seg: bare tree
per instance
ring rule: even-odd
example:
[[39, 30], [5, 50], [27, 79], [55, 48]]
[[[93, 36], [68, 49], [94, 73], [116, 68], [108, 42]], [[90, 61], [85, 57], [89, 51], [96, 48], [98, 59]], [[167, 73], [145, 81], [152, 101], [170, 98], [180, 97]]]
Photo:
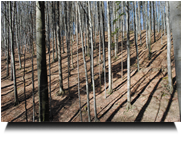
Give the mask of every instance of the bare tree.
[[59, 16], [61, 16], [60, 11], [61, 11], [60, 7], [59, 3], [60, 4], [59, 0], [57, 3], [57, 14], [58, 12], [57, 17], [57, 23], [56, 30], [57, 28], [57, 33], [58, 43], [57, 41], [58, 45], [58, 60], [59, 74], [59, 90], [58, 95], [60, 95], [64, 94], [63, 84], [62, 69], [62, 63], [61, 48], [61, 29], [60, 31], [61, 27], [61, 21], [62, 17]]
[[[17, 91], [16, 76], [15, 64], [14, 55], [14, 41], [13, 43], [14, 39], [14, 35], [13, 32], [14, 34], [13, 26], [13, 22], [12, 20], [14, 15], [12, 13], [12, 9], [11, 2], [9, 2], [9, 20], [10, 24], [9, 26], [10, 32], [10, 36], [11, 50], [11, 58], [13, 73], [14, 90], [14, 93], [15, 101], [14, 105], [18, 105], [19, 103]], [[16, 3], [14, 2], [13, 2], [14, 4]]]
[[178, 98], [180, 115], [180, 120], [181, 118], [181, 25], [180, 27], [181, 21], [181, 1], [176, 2], [172, 1], [169, 2], [170, 8], [170, 19], [172, 27], [173, 42], [174, 50], [175, 66], [176, 77], [177, 87]]
[[95, 120], [95, 122], [98, 122], [99, 121], [97, 117], [97, 110], [96, 103], [95, 88], [94, 73], [94, 67], [93, 63], [94, 65], [93, 58], [93, 33], [92, 29], [93, 31], [92, 26], [91, 13], [91, 9], [90, 2], [88, 2], [88, 7], [89, 21], [89, 27], [90, 33], [91, 37], [90, 35], [91, 39], [91, 63], [92, 77], [92, 83], [93, 91], [94, 105]]
[[130, 109], [131, 107], [131, 103], [130, 88], [131, 84], [130, 77], [130, 50], [129, 35], [129, 3], [127, 0], [126, 5], [126, 24], [127, 38], [127, 109]]
[[139, 62], [138, 51], [137, 38], [137, 30], [136, 32], [137, 27], [135, 21], [136, 18], [134, 17], [137, 17], [136, 12], [136, 0], [134, 3], [135, 3], [135, 7], [133, 3], [133, 8], [134, 20], [134, 30], [135, 44], [136, 52], [137, 64], [137, 68], [139, 72]]
[[149, 1], [149, 9], [148, 7], [149, 11], [148, 22], [147, 30], [148, 28], [147, 32], [148, 31], [147, 35], [148, 37], [148, 44], [147, 42], [148, 46], [148, 53], [149, 51], [148, 58], [150, 61], [151, 57], [151, 1]]
[[172, 82], [172, 78], [171, 63], [171, 35], [169, 21], [169, 3], [170, 2], [166, 1], [166, 8], [165, 6], [166, 10], [166, 19], [167, 33], [167, 59], [168, 73], [168, 79], [169, 87], [172, 94], [173, 88]]
[[104, 40], [105, 42], [104, 37], [104, 33], [102, 25], [103, 26], [102, 10], [101, 7], [101, 2], [99, 2], [100, 4], [100, 23], [101, 27], [100, 25], [102, 36], [102, 43], [103, 49], [102, 47], [103, 51], [103, 67], [102, 71], [103, 69], [102, 73], [104, 73], [104, 77], [105, 91], [105, 99], [106, 97], [106, 78], [105, 65], [105, 44]]
[[80, 9], [78, 5], [77, 4], [78, 10], [79, 20], [79, 24], [81, 37], [82, 47], [82, 51], [84, 64], [85, 74], [86, 82], [86, 86], [87, 100], [87, 107], [88, 117], [88, 121], [91, 122], [90, 113], [90, 104], [89, 95], [88, 80], [87, 71], [87, 67], [86, 63], [84, 50], [83, 37], [82, 27], [81, 18]]
[[49, 101], [48, 94], [47, 77], [47, 71], [46, 58], [45, 41], [45, 11], [44, 13], [45, 6], [45, 2], [43, 1], [36, 1], [36, 39], [37, 57], [37, 67], [38, 81], [38, 85], [39, 103], [39, 122], [49, 121]]
[[154, 26], [153, 24], [154, 32], [154, 42], [156, 42], [155, 27], [155, 21], [156, 23], [155, 16], [155, 4], [153, 0], [152, 4], [153, 2], [153, 20]]
[[108, 63], [109, 69], [108, 67], [109, 72], [108, 76], [109, 74], [109, 86], [108, 93], [111, 94], [113, 90], [112, 89], [112, 74], [111, 59], [111, 37], [109, 36], [111, 36], [110, 21], [110, 12], [109, 5], [109, 1], [107, 1], [107, 18], [108, 22], [107, 20], [108, 26]]
[[78, 78], [78, 91], [79, 103], [79, 107], [80, 111], [79, 109], [80, 113], [80, 120], [82, 123], [82, 117], [81, 104], [80, 89], [80, 84], [79, 69], [79, 62], [78, 47], [79, 43], [78, 36], [78, 6], [76, 2], [75, 8], [76, 6], [75, 10], [76, 8], [76, 30], [75, 28], [76, 32], [75, 30], [76, 34], [77, 48], [77, 64]]

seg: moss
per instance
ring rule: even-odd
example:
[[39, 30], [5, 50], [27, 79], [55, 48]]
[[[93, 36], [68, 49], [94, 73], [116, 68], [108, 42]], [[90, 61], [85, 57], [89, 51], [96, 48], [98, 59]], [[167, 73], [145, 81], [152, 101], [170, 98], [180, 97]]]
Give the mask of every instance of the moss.
[[168, 79], [167, 75], [166, 77], [163, 77], [163, 80]]
[[108, 90], [107, 94], [110, 95], [114, 92], [113, 91], [112, 89], [110, 90]]

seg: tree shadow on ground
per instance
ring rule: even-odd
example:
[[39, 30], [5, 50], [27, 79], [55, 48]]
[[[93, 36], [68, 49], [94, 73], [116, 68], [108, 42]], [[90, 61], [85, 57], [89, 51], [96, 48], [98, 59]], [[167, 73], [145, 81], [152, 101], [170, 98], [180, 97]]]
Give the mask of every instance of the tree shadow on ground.
[[[160, 73], [159, 71], [147, 84], [143, 87], [142, 92], [141, 90], [139, 94], [138, 92], [138, 95], [132, 100], [131, 104], [135, 104], [133, 103], [139, 98], [141, 94], [147, 87], [153, 79], [157, 77]], [[127, 98], [122, 104], [115, 109], [115, 110], [109, 117], [106, 121], [110, 121], [109, 122], [113, 119], [116, 114], [120, 109], [127, 101]], [[133, 91], [133, 94], [132, 92], [131, 97], [135, 94], [135, 91]], [[143, 78], [142, 76], [141, 80]], [[136, 85], [138, 82], [135, 84]]]
[[[164, 122], [169, 111], [170, 107], [172, 103], [173, 98], [176, 90], [176, 83], [173, 89], [173, 91], [170, 97], [168, 104], [164, 113], [160, 121], [160, 122]], [[173, 80], [173, 85], [176, 80], [176, 77], [174, 77]]]
[[142, 108], [137, 116], [135, 120], [135, 122], [140, 122], [142, 119], [145, 111], [151, 101], [153, 95], [157, 88], [159, 84], [162, 79], [161, 77], [157, 83], [149, 96], [147, 101]]

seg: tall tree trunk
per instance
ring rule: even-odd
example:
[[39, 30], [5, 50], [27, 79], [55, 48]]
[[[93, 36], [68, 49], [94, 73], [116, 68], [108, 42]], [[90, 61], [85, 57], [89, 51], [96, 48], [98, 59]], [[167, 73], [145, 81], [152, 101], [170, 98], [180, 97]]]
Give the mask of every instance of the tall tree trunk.
[[[51, 94], [51, 70], [50, 65], [51, 67], [50, 62], [50, 33], [49, 18], [48, 3], [47, 1], [47, 22], [48, 28], [47, 32], [48, 34], [47, 33], [48, 37], [48, 45], [49, 59], [49, 101], [50, 115], [50, 121], [52, 121], [52, 114], [51, 103], [52, 99]], [[58, 10], [59, 12], [59, 9]]]
[[114, 20], [113, 24], [114, 30], [114, 41], [115, 53], [115, 57], [117, 57], [117, 43], [116, 40], [117, 42], [116, 35], [116, 21], [115, 23], [116, 17], [116, 11], [115, 2], [113, 0], [113, 6]]
[[140, 6], [140, 1], [138, 1], [138, 17], [139, 15], [138, 24], [139, 22], [138, 28], [139, 26], [138, 32], [140, 36], [140, 45], [142, 45], [141, 34], [141, 19]]
[[14, 33], [13, 29], [13, 25], [12, 22], [14, 21], [12, 21], [14, 14], [13, 16], [12, 11], [11, 2], [9, 2], [9, 17], [10, 27], [9, 25], [10, 32], [10, 36], [11, 50], [11, 58], [13, 73], [12, 71], [13, 75], [14, 89], [14, 93], [15, 101], [14, 105], [18, 105], [19, 103], [17, 91], [16, 76], [15, 64], [14, 55], [14, 41], [13, 43], [14, 39], [14, 34], [12, 33]]
[[137, 39], [136, 36], [137, 36], [136, 32], [137, 34], [136, 29], [137, 27], [135, 21], [135, 16], [137, 16], [136, 13], [136, 0], [134, 3], [135, 3], [135, 7], [133, 3], [133, 8], [134, 20], [134, 32], [135, 44], [136, 52], [137, 64], [137, 68], [139, 72], [139, 63], [138, 50]]
[[35, 122], [35, 102], [34, 89], [34, 65], [33, 60], [34, 52], [33, 39], [33, 32], [34, 34], [33, 29], [33, 24], [34, 24], [32, 11], [31, 10], [31, 15], [32, 29], [31, 43], [32, 51], [32, 89], [33, 103], [33, 122]]
[[109, 72], [108, 76], [109, 75], [108, 79], [109, 77], [109, 86], [108, 93], [111, 94], [113, 90], [112, 89], [112, 74], [111, 59], [111, 37], [109, 36], [111, 36], [110, 21], [110, 12], [109, 5], [109, 1], [107, 1], [107, 15], [108, 23], [107, 21], [108, 25], [108, 63], [109, 69], [108, 67]]
[[90, 35], [91, 39], [91, 63], [92, 77], [92, 82], [93, 92], [94, 106], [95, 120], [95, 122], [98, 122], [99, 121], [97, 117], [97, 112], [96, 101], [95, 88], [94, 73], [94, 69], [93, 54], [93, 33], [92, 29], [93, 31], [92, 27], [91, 14], [91, 9], [90, 5], [91, 5], [89, 1], [88, 3], [88, 7], [89, 21], [89, 26], [90, 24], [89, 28], [90, 32], [91, 37]]
[[90, 104], [89, 95], [88, 80], [87, 71], [87, 67], [85, 57], [84, 49], [83, 38], [82, 25], [81, 20], [80, 9], [78, 5], [77, 4], [78, 9], [79, 19], [80, 31], [81, 37], [82, 47], [82, 51], [84, 64], [85, 72], [86, 82], [86, 86], [87, 100], [87, 107], [88, 117], [88, 121], [91, 122], [90, 113]]
[[129, 18], [130, 20], [129, 15], [129, 3], [127, 0], [126, 5], [126, 24], [127, 38], [127, 109], [130, 109], [131, 107], [131, 101], [130, 90], [130, 86], [131, 84], [130, 81], [131, 83], [130, 78], [130, 47], [129, 38], [130, 40], [129, 33]]
[[81, 104], [80, 89], [80, 84], [79, 69], [79, 60], [78, 47], [79, 43], [78, 36], [78, 6], [76, 2], [76, 29], [75, 30], [76, 34], [77, 48], [77, 64], [78, 78], [78, 92], [79, 104], [80, 118], [81, 123], [82, 121], [82, 117]]
[[67, 8], [66, 15], [66, 21], [65, 19], [66, 23], [67, 37], [66, 36], [67, 48], [67, 54], [68, 68], [68, 91], [70, 96], [69, 80], [70, 72], [70, 18], [69, 20], [70, 14], [70, 9], [71, 11], [70, 6], [71, 2], [69, 1], [68, 1], [64, 3], [67, 5], [65, 7]]
[[156, 42], [155, 29], [155, 21], [156, 23], [155, 18], [155, 4], [153, 0], [152, 4], [153, 2], [153, 18], [154, 26], [153, 24], [154, 32], [154, 42]]
[[[54, 28], [55, 30], [54, 26], [55, 28], [55, 23], [54, 22], [56, 21], [54, 21], [52, 25], [52, 53], [53, 63], [55, 61], [54, 54], [54, 47], [55, 35], [54, 37], [55, 33]], [[54, 4], [52, 0], [52, 20], [54, 20], [54, 15], [55, 17], [54, 12]]]
[[149, 2], [145, 1], [145, 9], [146, 23], [146, 48], [148, 48], [148, 39], [149, 41], [148, 36], [148, 3]]
[[[5, 43], [4, 41], [5, 45], [5, 49], [7, 49], [6, 52], [7, 52], [6, 57], [7, 55], [6, 60], [6, 66], [7, 64], [6, 71], [6, 75], [8, 78], [9, 74], [9, 61], [10, 63], [9, 58], [9, 27], [6, 26], [7, 23], [5, 18], [6, 18], [8, 14], [6, 10], [6, 3], [5, 5], [5, 9], [4, 24], [4, 28], [5, 32], [4, 30], [5, 34], [4, 39]], [[7, 27], [7, 31], [6, 33], [6, 29]], [[7, 3], [9, 2], [4, 2]], [[7, 38], [6, 36], [7, 34]]]
[[37, 67], [38, 81], [38, 85], [39, 103], [39, 122], [42, 122], [49, 121], [49, 104], [48, 91], [47, 78], [47, 74], [46, 57], [45, 40], [45, 11], [44, 13], [45, 2], [41, 1], [36, 1], [36, 39], [37, 57]]
[[[100, 14], [99, 9], [99, 2], [97, 0], [97, 4], [98, 18], [98, 25], [99, 39], [99, 63], [101, 63], [101, 44], [102, 46], [101, 39], [101, 31], [99, 30], [101, 25], [100, 24], [100, 16], [99, 12]], [[99, 65], [99, 67], [100, 67], [100, 66]]]
[[149, 1], [149, 11], [148, 24], [148, 52], [149, 50], [148, 58], [150, 61], [151, 57], [151, 21], [150, 23], [151, 19], [151, 1]]
[[[158, 22], [158, 34], [160, 30], [160, 8], [159, 4], [157, 8], [158, 12], [157, 10], [158, 20], [157, 18]], [[159, 3], [159, 2], [158, 1], [158, 3]], [[162, 18], [161, 17], [161, 19], [162, 19]]]
[[[25, 108], [25, 116], [26, 122], [28, 122], [27, 118], [27, 114], [26, 103], [26, 92], [25, 79], [25, 60], [26, 62], [25, 57], [26, 52], [24, 52], [24, 72], [23, 76], [24, 88], [24, 94]], [[25, 41], [25, 45], [26, 47], [26, 43]], [[26, 48], [25, 47], [25, 49], [26, 49]]]
[[[163, 9], [163, 18], [164, 30], [164, 37], [166, 34], [166, 30], [165, 17], [165, 11]], [[164, 8], [165, 10], [165, 7]]]
[[[124, 41], [123, 43], [124, 39], [123, 33], [124, 29], [124, 16], [122, 16], [121, 23], [121, 27], [122, 31], [121, 32], [121, 80], [123, 77], [123, 54], [122, 51], [123, 53], [123, 49], [124, 43], [123, 45]], [[123, 14], [124, 10], [124, 3], [125, 2], [121, 1], [121, 14]]]
[[161, 13], [161, 44], [163, 44], [163, 38], [162, 40], [163, 35], [162, 37], [163, 33], [162, 34], [163, 30], [163, 15]]
[[15, 22], [16, 28], [16, 40], [18, 51], [19, 65], [20, 70], [21, 68], [21, 61], [20, 48], [18, 38], [19, 37], [18, 30], [18, 23], [17, 25], [18, 17], [19, 14], [18, 13], [18, 8], [17, 6], [16, 15], [16, 21], [15, 19], [16, 24]]
[[166, 10], [166, 19], [167, 33], [167, 59], [168, 73], [168, 81], [171, 94], [173, 90], [172, 80], [172, 76], [171, 65], [171, 35], [169, 21], [169, 2], [168, 1], [164, 2], [166, 3], [166, 8], [165, 6]]
[[[176, 77], [177, 87], [178, 99], [179, 104], [180, 118], [181, 121], [181, 25], [180, 27], [181, 21], [181, 2], [179, 1], [177, 2], [171, 1], [169, 2], [170, 8], [170, 19], [172, 27], [173, 43], [174, 51], [175, 65]], [[174, 22], [171, 21], [176, 21]]]
[[[56, 56], [55, 61], [59, 60], [58, 59], [58, 48], [57, 43], [58, 45], [57, 41], [58, 42], [57, 36], [57, 32], [56, 28], [57, 24], [56, 12], [55, 11], [57, 10], [54, 10], [54, 30], [55, 36], [54, 34], [55, 40], [57, 42], [55, 42]], [[55, 1], [54, 5], [55, 3], [54, 9], [57, 9], [57, 6]]]
[[135, 21], [136, 27], [136, 40], [138, 43], [138, 26], [139, 28], [138, 23], [138, 19], [137, 15], [138, 13], [136, 3], [136, 1], [134, 1], [135, 9], [136, 17], [135, 15], [135, 19], [136, 23]]
[[105, 91], [105, 99], [106, 97], [106, 77], [105, 64], [105, 48], [104, 35], [103, 26], [102, 28], [103, 24], [103, 21], [102, 18], [103, 20], [102, 15], [101, 3], [103, 2], [99, 2], [100, 4], [100, 16], [101, 24], [100, 22], [101, 27], [100, 25], [102, 35], [102, 39], [103, 53], [103, 64], [102, 73], [104, 73], [104, 77]]
[[61, 15], [60, 12], [61, 10], [59, 5], [60, 3], [58, 0], [57, 5], [57, 14], [58, 12], [57, 17], [57, 25], [56, 27], [57, 31], [58, 45], [58, 60], [59, 74], [59, 90], [58, 95], [60, 95], [64, 94], [63, 84], [62, 69], [62, 63], [61, 48], [61, 34], [60, 30], [61, 28], [60, 24], [61, 26], [61, 21], [62, 17], [58, 17]]

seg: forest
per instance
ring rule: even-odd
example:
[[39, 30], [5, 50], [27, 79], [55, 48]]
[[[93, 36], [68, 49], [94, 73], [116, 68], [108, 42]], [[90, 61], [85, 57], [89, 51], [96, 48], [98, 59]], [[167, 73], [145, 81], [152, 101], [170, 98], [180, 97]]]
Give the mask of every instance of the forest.
[[181, 122], [181, 1], [73, 1], [1, 1], [1, 121], [5, 122]]

